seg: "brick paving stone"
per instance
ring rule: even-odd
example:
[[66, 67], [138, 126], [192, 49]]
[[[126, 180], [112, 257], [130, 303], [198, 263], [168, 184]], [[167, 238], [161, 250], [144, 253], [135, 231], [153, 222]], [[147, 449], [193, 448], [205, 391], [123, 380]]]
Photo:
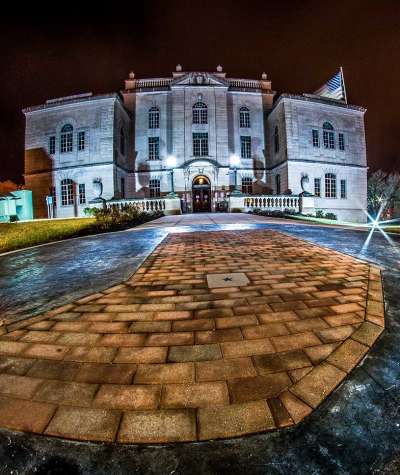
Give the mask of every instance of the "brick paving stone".
[[79, 382], [106, 384], [129, 384], [132, 382], [133, 376], [136, 370], [136, 365], [132, 364], [109, 364], [85, 363], [80, 365], [79, 370], [74, 379]]
[[4, 373], [0, 375], [0, 393], [4, 395], [14, 396], [15, 397], [25, 399], [31, 398], [43, 381], [41, 379], [24, 376], [4, 374]]
[[48, 424], [56, 409], [56, 405], [24, 400], [0, 397], [0, 426], [15, 430], [27, 432], [42, 433]]
[[128, 331], [129, 323], [125, 322], [92, 322], [88, 328], [87, 331], [95, 333], [123, 333]]
[[228, 381], [229, 390], [232, 403], [239, 403], [275, 397], [284, 390], [291, 386], [292, 382], [286, 372], [280, 372], [263, 376], [259, 376], [244, 378], [233, 379]]
[[169, 409], [174, 408], [187, 408], [210, 407], [215, 407], [227, 405], [229, 404], [229, 395], [226, 383], [221, 381], [215, 382], [207, 382], [187, 384], [167, 384], [163, 386], [163, 390], [161, 402], [161, 407]]
[[293, 370], [288, 371], [288, 373], [290, 377], [294, 383], [298, 381], [307, 374], [313, 369], [313, 366], [308, 366], [310, 367], [300, 368]]
[[114, 315], [113, 321], [118, 322], [118, 321], [125, 322], [129, 322], [144, 321], [142, 322], [152, 321], [152, 320], [154, 316], [154, 312], [122, 312], [118, 313], [115, 313]]
[[183, 320], [191, 318], [192, 314], [190, 311], [166, 311], [164, 312], [155, 312], [154, 319], [155, 320], [169, 320], [167, 321], [174, 320]]
[[326, 362], [315, 367], [311, 372], [306, 375], [291, 388], [291, 392], [300, 398], [309, 405], [314, 408], [318, 406], [323, 399], [339, 385], [346, 375], [345, 372]]
[[223, 354], [224, 358], [239, 358], [239, 357], [256, 355], [270, 353], [274, 353], [275, 351], [273, 346], [271, 342], [267, 337], [263, 339], [251, 340], [247, 340], [232, 342], [227, 342], [221, 343], [221, 347]]
[[307, 416], [312, 412], [312, 408], [304, 402], [289, 391], [284, 391], [279, 397], [289, 414], [296, 424], [300, 422]]
[[99, 409], [76, 407], [60, 406], [54, 416], [50, 423], [45, 431], [46, 435], [82, 440], [109, 442], [114, 440], [120, 420], [120, 414], [118, 411]]
[[151, 333], [170, 332], [172, 327], [171, 322], [163, 321], [154, 322], [152, 321], [138, 321], [140, 322], [135, 322], [131, 324], [129, 328], [129, 332], [136, 333]]
[[99, 341], [97, 346], [110, 347], [108, 346], [115, 347], [129, 347], [136, 346], [140, 347], [144, 345], [146, 338], [146, 334], [139, 334], [119, 333], [117, 334], [113, 334], [103, 335]]
[[293, 420], [280, 399], [278, 398], [272, 398], [268, 400], [268, 404], [272, 414], [276, 427], [287, 427], [294, 424]]
[[249, 339], [256, 339], [269, 337], [282, 335], [286, 335], [289, 333], [287, 327], [282, 323], [277, 322], [273, 323], [252, 326], [244, 327], [242, 330], [244, 338]]
[[352, 339], [348, 339], [341, 344], [335, 351], [328, 356], [327, 361], [342, 370], [348, 372], [352, 370], [359, 362], [369, 350], [369, 347], [362, 344]]
[[258, 318], [261, 323], [283, 322], [289, 321], [298, 320], [299, 318], [295, 312], [291, 311], [283, 311], [285, 312], [264, 313], [258, 314]]
[[217, 329], [226, 329], [238, 327], [244, 327], [250, 325], [255, 325], [258, 323], [256, 315], [240, 315], [242, 316], [226, 317], [221, 317], [216, 319], [215, 324]]
[[221, 350], [218, 344], [200, 344], [202, 345], [179, 346], [170, 346], [167, 359], [168, 362], [184, 362], [205, 361], [221, 359], [222, 355]]
[[180, 321], [176, 321], [172, 322], [172, 330], [175, 332], [184, 331], [189, 331], [189, 332], [198, 330], [199, 331], [213, 330], [215, 328], [215, 324], [214, 320], [210, 319], [195, 319], [197, 320]]
[[124, 413], [118, 435], [118, 441], [122, 443], [128, 443], [132, 442], [139, 443], [155, 443], [192, 441], [197, 439], [196, 430], [196, 419], [194, 410], [188, 409], [171, 409], [169, 410], [147, 411], [137, 411]]
[[57, 344], [71, 346], [91, 346], [96, 344], [100, 340], [101, 336], [100, 334], [94, 334], [71, 332], [65, 333], [58, 333], [58, 337]]
[[200, 344], [202, 345], [212, 343], [218, 343], [226, 341], [233, 341], [242, 340], [243, 336], [241, 330], [238, 328], [228, 328], [226, 329], [220, 329], [209, 331], [199, 331], [195, 333], [195, 340], [196, 344]]
[[227, 406], [216, 408], [201, 408], [198, 410], [199, 432], [199, 439], [202, 440], [239, 436], [245, 434], [259, 432], [272, 429], [275, 427], [272, 415], [266, 401], [256, 401], [240, 404], [234, 404]]
[[46, 380], [34, 394], [34, 399], [38, 401], [53, 403], [64, 405], [70, 405], [86, 407], [90, 406], [93, 399], [94, 395], [98, 388], [98, 384], [90, 384], [66, 381]]
[[196, 363], [196, 381], [210, 381], [225, 380], [233, 378], [242, 378], [252, 376], [256, 376], [256, 371], [252, 362], [251, 358], [239, 358], [235, 359], [221, 360], [202, 362]]
[[146, 342], [146, 346], [160, 346], [183, 345], [189, 345], [194, 343], [194, 334], [191, 332], [171, 332], [169, 333], [163, 333], [157, 334], [155, 333], [148, 336]]
[[339, 326], [323, 330], [321, 330], [316, 332], [318, 336], [322, 341], [327, 343], [330, 342], [345, 340], [346, 338], [350, 337], [354, 330], [352, 326], [347, 325], [345, 326]]
[[362, 307], [356, 303], [345, 303], [347, 304], [333, 305], [330, 308], [336, 313], [342, 314], [343, 313], [350, 313], [362, 310]]
[[80, 317], [80, 321], [91, 322], [106, 321], [110, 321], [114, 319], [116, 314], [112, 313], [107, 313], [103, 312], [99, 313], [91, 313], [89, 312], [84, 314]]
[[14, 341], [21, 340], [21, 337], [28, 333], [27, 331], [22, 329], [20, 330], [16, 330], [6, 333], [6, 329], [4, 327], [3, 329], [5, 333], [1, 335], [1, 341]]
[[[81, 315], [80, 313], [70, 312], [65, 312], [51, 317], [52, 320], [58, 322], [71, 322], [77, 320]], [[54, 329], [53, 326], [52, 329]]]
[[194, 364], [186, 362], [184, 363], [152, 364], [139, 364], [134, 379], [134, 383], [145, 384], [181, 383], [190, 382], [194, 382]]
[[326, 322], [331, 326], [344, 326], [362, 322], [364, 320], [364, 316], [357, 315], [356, 313], [348, 313], [346, 314], [337, 314], [323, 317]]
[[232, 317], [234, 314], [232, 309], [228, 308], [220, 308], [218, 309], [214, 309], [196, 310], [195, 313], [195, 318], [215, 318], [228, 317]]
[[54, 327], [55, 322], [54, 321], [46, 320], [47, 321], [42, 321], [34, 323], [26, 328], [29, 330], [50, 330], [53, 325]]
[[162, 363], [166, 362], [167, 355], [168, 351], [168, 347], [149, 347], [141, 348], [129, 347], [124, 348], [120, 348], [114, 360], [114, 363], [143, 363], [147, 364], [156, 363]]
[[35, 359], [29, 359], [10, 356], [0, 356], [0, 373], [4, 373], [18, 375], [25, 375], [35, 362]]
[[126, 385], [106, 384], [101, 386], [97, 393], [93, 404], [97, 407], [102, 407], [111, 409], [130, 410], [146, 410], [155, 409], [159, 406], [161, 394], [161, 385]]
[[327, 358], [337, 347], [341, 343], [335, 342], [336, 343], [320, 344], [322, 345], [312, 346], [304, 349], [304, 351], [310, 359], [315, 366]]
[[306, 367], [310, 367], [312, 363], [311, 362], [303, 351], [296, 350], [290, 352], [267, 355], [254, 356], [253, 358], [257, 371], [262, 375], [267, 375], [271, 373], [275, 373], [290, 370]]
[[374, 344], [376, 340], [383, 331], [383, 328], [370, 322], [363, 322], [359, 328], [351, 335], [351, 338], [365, 345], [370, 346]]
[[313, 308], [309, 308], [305, 310], [296, 310], [296, 314], [302, 319], [307, 319], [319, 317], [324, 317], [328, 315], [332, 315], [334, 312], [328, 307], [315, 307]]
[[278, 352], [284, 352], [297, 349], [304, 348], [304, 347], [317, 345], [321, 343], [319, 339], [314, 333], [310, 332], [306, 332], [302, 333], [291, 334], [293, 335], [272, 337], [271, 340], [274, 346]]
[[54, 344], [41, 344], [33, 344], [24, 352], [24, 356], [28, 357], [49, 359], [62, 360], [69, 351], [69, 347]]
[[52, 328], [53, 331], [62, 332], [83, 332], [89, 327], [90, 323], [88, 322], [82, 321], [65, 321], [61, 322], [57, 322]]
[[0, 339], [0, 354], [13, 355], [17, 355], [21, 353], [28, 347], [30, 346], [29, 343], [18, 342], [8, 341], [1, 341]]
[[27, 376], [38, 378], [48, 379], [52, 379], [64, 381], [73, 381], [79, 369], [79, 363], [61, 361], [45, 360], [37, 360], [31, 360], [35, 362], [34, 363], [27, 373]]
[[317, 317], [318, 318], [306, 319], [298, 321], [286, 322], [286, 326], [291, 333], [298, 333], [305, 332], [310, 330], [326, 328], [330, 326], [322, 319]]
[[75, 347], [71, 348], [64, 358], [66, 361], [89, 362], [107, 363], [112, 361], [118, 349], [110, 347], [85, 347]]

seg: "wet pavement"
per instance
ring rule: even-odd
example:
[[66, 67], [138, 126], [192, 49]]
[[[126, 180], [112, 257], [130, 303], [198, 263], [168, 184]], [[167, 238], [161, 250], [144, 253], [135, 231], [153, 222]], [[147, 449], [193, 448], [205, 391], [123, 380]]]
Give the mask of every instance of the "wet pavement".
[[65, 440], [28, 435], [4, 430], [0, 431], [0, 474], [61, 473], [142, 473], [196, 473], [315, 474], [396, 474], [400, 472], [400, 416], [399, 411], [400, 387], [400, 304], [398, 296], [400, 284], [400, 239], [396, 236], [384, 237], [376, 231], [367, 247], [365, 243], [368, 233], [346, 229], [304, 225], [292, 222], [283, 224], [258, 218], [256, 222], [242, 222], [236, 225], [237, 216], [226, 215], [219, 218], [213, 215], [214, 223], [184, 222], [174, 226], [174, 222], [165, 223], [161, 229], [149, 226], [137, 230], [74, 240], [19, 252], [0, 257], [1, 287], [1, 306], [10, 314], [20, 319], [20, 315], [11, 309], [23, 307], [24, 313], [30, 315], [86, 294], [84, 286], [92, 292], [128, 277], [152, 249], [170, 232], [270, 228], [382, 265], [386, 308], [386, 330], [362, 363], [322, 405], [297, 427], [277, 432], [221, 441], [160, 446], [124, 446], [69, 442]]

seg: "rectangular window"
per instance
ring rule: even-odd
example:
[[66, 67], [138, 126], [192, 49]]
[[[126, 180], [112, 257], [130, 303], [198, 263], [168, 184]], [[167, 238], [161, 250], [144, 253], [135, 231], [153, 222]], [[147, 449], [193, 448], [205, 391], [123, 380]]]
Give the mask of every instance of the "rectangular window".
[[71, 132], [61, 133], [60, 150], [61, 153], [66, 153], [74, 151], [73, 150], [73, 133]]
[[346, 180], [342, 179], [340, 182], [340, 191], [341, 199], [346, 199], [347, 197], [347, 185]]
[[160, 180], [158, 179], [150, 179], [149, 182], [149, 188], [150, 196], [151, 198], [160, 197]]
[[49, 153], [50, 155], [54, 155], [56, 152], [56, 137], [54, 136], [50, 136], [49, 139]]
[[148, 148], [149, 160], [159, 160], [160, 156], [159, 155], [159, 137], [149, 137], [148, 140]]
[[193, 133], [193, 156], [197, 157], [201, 157], [208, 156], [208, 134], [206, 133]]
[[85, 131], [79, 131], [78, 134], [78, 151], [83, 151], [85, 148]]
[[315, 178], [314, 181], [314, 192], [315, 196], [320, 197], [321, 195], [321, 179], [319, 178]]
[[336, 175], [329, 173], [325, 175], [325, 197], [328, 198], [336, 198], [337, 195], [336, 190]]
[[251, 137], [249, 136], [242, 136], [240, 137], [241, 145], [241, 158], [251, 158]]
[[123, 177], [122, 176], [120, 181], [121, 185], [121, 198], [125, 198], [125, 178]]
[[320, 146], [319, 141], [319, 131], [314, 129], [313, 131], [312, 129], [312, 135], [313, 147], [318, 147]]
[[330, 149], [334, 149], [335, 147], [335, 145], [334, 132], [324, 130], [323, 132], [324, 148]]
[[242, 193], [249, 195], [251, 195], [253, 192], [253, 182], [251, 177], [243, 177], [242, 180]]
[[344, 151], [345, 150], [344, 135], [343, 133], [339, 133], [338, 136], [339, 149], [340, 151]]
[[61, 205], [64, 206], [69, 206], [74, 204], [74, 185], [71, 179], [66, 179], [61, 181]]
[[79, 198], [79, 204], [85, 204], [86, 202], [85, 184], [79, 184], [78, 188]]

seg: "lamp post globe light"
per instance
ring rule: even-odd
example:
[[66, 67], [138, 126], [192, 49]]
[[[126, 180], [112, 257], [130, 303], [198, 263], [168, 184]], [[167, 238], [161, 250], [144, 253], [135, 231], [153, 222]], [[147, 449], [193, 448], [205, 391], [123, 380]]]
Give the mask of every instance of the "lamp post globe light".
[[233, 170], [234, 174], [234, 187], [232, 193], [231, 191], [231, 195], [235, 196], [242, 195], [242, 194], [238, 187], [237, 178], [237, 169], [240, 164], [240, 158], [238, 155], [234, 154], [230, 156], [230, 165]]
[[167, 197], [172, 198], [176, 198], [177, 196], [174, 190], [174, 175], [173, 177], [174, 172], [174, 168], [176, 165], [176, 157], [173, 155], [169, 155], [166, 160], [166, 164], [168, 169], [170, 170], [170, 190], [168, 194], [167, 193]]

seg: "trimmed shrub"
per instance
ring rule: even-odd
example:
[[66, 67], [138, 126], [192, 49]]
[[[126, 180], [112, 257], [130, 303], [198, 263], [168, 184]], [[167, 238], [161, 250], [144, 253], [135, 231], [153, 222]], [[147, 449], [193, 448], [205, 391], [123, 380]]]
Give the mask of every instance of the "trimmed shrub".
[[323, 210], [316, 210], [316, 215], [315, 213], [316, 218], [323, 218], [324, 216]]
[[337, 216], [333, 213], [331, 212], [329, 212], [325, 214], [325, 219], [333, 220], [337, 220]]

